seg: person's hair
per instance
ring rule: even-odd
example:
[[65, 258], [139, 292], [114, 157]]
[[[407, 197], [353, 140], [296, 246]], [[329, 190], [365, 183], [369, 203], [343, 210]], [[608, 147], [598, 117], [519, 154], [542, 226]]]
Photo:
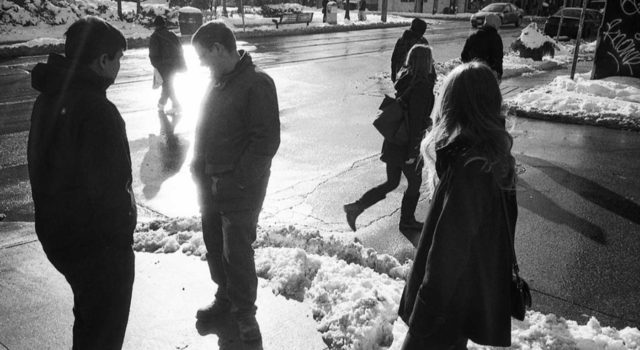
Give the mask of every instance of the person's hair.
[[432, 50], [428, 45], [420, 44], [415, 44], [410, 50], [407, 55], [404, 65], [398, 73], [398, 80], [406, 75], [410, 75], [413, 81], [423, 79], [427, 79], [433, 67], [433, 61]]
[[511, 153], [513, 139], [506, 129], [506, 120], [502, 110], [502, 95], [497, 81], [492, 70], [484, 63], [477, 61], [472, 61], [461, 65], [452, 70], [445, 79], [436, 102], [431, 116], [433, 123], [433, 128], [425, 137], [422, 143], [421, 148], [424, 158], [433, 160], [429, 151], [442, 147], [452, 142], [455, 138], [460, 137], [470, 142], [473, 154], [478, 156], [470, 159], [470, 161], [480, 159], [484, 161], [483, 170], [487, 172], [491, 172], [501, 185], [508, 187], [515, 183], [515, 160]]
[[424, 20], [418, 18], [414, 18], [412, 21], [410, 29], [411, 29], [411, 31], [415, 32], [421, 36], [426, 32], [427, 24]]
[[201, 26], [192, 37], [192, 45], [198, 44], [204, 48], [211, 49], [215, 43], [219, 43], [230, 52], [237, 52], [236, 39], [232, 31], [228, 28], [224, 22], [218, 21], [211, 21]]
[[166, 26], [166, 22], [164, 18], [161, 16], [157, 16], [154, 18], [153, 25], [156, 27], [160, 27], [158, 28], [164, 27]]
[[110, 24], [100, 18], [91, 16], [80, 19], [73, 23], [66, 31], [65, 52], [66, 57], [80, 64], [89, 64], [103, 54], [107, 54], [110, 59], [113, 59], [119, 50], [126, 51], [127, 45], [125, 37], [121, 32]]

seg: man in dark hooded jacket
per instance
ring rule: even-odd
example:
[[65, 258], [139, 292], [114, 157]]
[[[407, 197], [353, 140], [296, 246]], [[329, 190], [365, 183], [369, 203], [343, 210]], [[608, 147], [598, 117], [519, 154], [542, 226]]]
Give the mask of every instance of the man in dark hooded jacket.
[[173, 82], [176, 73], [186, 69], [186, 65], [181, 44], [177, 36], [167, 28], [165, 19], [158, 15], [154, 20], [155, 31], [150, 37], [149, 48], [149, 56], [152, 64], [158, 71], [163, 80], [161, 94], [158, 104], [158, 111], [164, 112], [165, 106], [168, 100], [171, 99], [173, 108], [166, 113], [179, 113], [181, 108], [174, 89]]
[[55, 268], [64, 275], [74, 295], [73, 349], [121, 349], [128, 320], [134, 276], [133, 234], [137, 218], [135, 201], [132, 190], [131, 160], [124, 122], [116, 107], [106, 98], [106, 90], [114, 81], [119, 71], [122, 53], [126, 48], [126, 39], [116, 28], [96, 17], [86, 17], [72, 24], [66, 32], [65, 57], [51, 53], [47, 62], [36, 65], [32, 72], [32, 87], [40, 92], [33, 108], [28, 144], [28, 167], [35, 209], [35, 226], [37, 235], [48, 258]]
[[482, 61], [488, 65], [496, 74], [497, 79], [501, 81], [503, 72], [503, 44], [500, 36], [497, 30], [502, 22], [496, 14], [490, 14], [485, 17], [485, 21], [484, 25], [468, 37], [465, 43], [461, 56], [462, 63], [466, 63], [475, 59]]
[[427, 27], [426, 22], [416, 17], [412, 22], [410, 29], [405, 31], [400, 39], [398, 39], [395, 45], [391, 60], [391, 79], [395, 84], [397, 73], [404, 64], [408, 51], [416, 44], [422, 44], [427, 45], [429, 44], [427, 39], [423, 37]]

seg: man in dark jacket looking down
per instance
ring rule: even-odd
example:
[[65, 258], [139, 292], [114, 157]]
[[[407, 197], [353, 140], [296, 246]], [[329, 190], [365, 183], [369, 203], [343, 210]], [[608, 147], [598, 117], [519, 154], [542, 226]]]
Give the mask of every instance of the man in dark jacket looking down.
[[192, 42], [202, 65], [210, 68], [212, 81], [205, 93], [201, 114], [196, 129], [192, 174], [199, 189], [203, 236], [207, 251], [207, 259], [212, 279], [218, 286], [214, 302], [197, 311], [196, 318], [201, 321], [209, 321], [228, 316], [232, 316], [238, 327], [242, 341], [253, 349], [261, 349], [261, 333], [255, 317], [256, 311], [257, 278], [252, 244], [256, 238], [256, 227], [268, 184], [271, 162], [280, 144], [280, 128], [278, 103], [275, 85], [271, 77], [254, 65], [249, 54], [236, 48], [236, 41], [232, 31], [223, 23], [214, 21], [201, 26], [193, 37]]
[[461, 55], [461, 59], [464, 64], [473, 60], [480, 60], [487, 64], [496, 74], [498, 81], [502, 80], [503, 68], [503, 44], [500, 36], [497, 30], [501, 24], [500, 17], [494, 14], [490, 14], [485, 17], [485, 21], [484, 25], [468, 37], [466, 41]]
[[427, 45], [429, 44], [427, 39], [423, 37], [427, 27], [427, 23], [421, 19], [415, 18], [412, 22], [410, 29], [405, 31], [400, 39], [397, 40], [392, 54], [391, 63], [391, 79], [395, 84], [397, 74], [404, 64], [408, 51], [416, 44], [422, 44]]
[[131, 186], [132, 180], [130, 154], [124, 122], [116, 107], [106, 98], [106, 89], [113, 84], [120, 67], [120, 60], [126, 47], [126, 39], [116, 28], [96, 17], [86, 17], [72, 24], [66, 32], [65, 57], [51, 53], [47, 62], [36, 65], [32, 72], [32, 86], [40, 92], [33, 108], [28, 144], [28, 167], [35, 209], [35, 226], [38, 237], [48, 258], [55, 268], [64, 275], [74, 295], [73, 350], [121, 349], [128, 320], [134, 276], [133, 232], [136, 225], [136, 205]]
[[178, 72], [186, 70], [186, 65], [181, 44], [177, 36], [167, 28], [165, 19], [158, 15], [154, 20], [155, 31], [150, 37], [149, 48], [149, 56], [152, 64], [158, 71], [163, 80], [161, 94], [157, 107], [159, 112], [165, 112], [165, 106], [170, 98], [172, 102], [172, 108], [165, 113], [174, 114], [181, 112], [181, 107], [176, 95], [173, 84], [175, 75]]

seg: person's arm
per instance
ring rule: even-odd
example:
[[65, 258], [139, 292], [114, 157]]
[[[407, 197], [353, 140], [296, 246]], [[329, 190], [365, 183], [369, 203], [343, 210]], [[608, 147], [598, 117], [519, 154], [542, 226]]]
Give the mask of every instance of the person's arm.
[[428, 117], [428, 100], [424, 95], [428, 88], [426, 81], [421, 81], [412, 88], [409, 96], [408, 97], [408, 121], [409, 131], [408, 154], [407, 159], [417, 159], [420, 153], [419, 149], [421, 141], [423, 137], [423, 131], [424, 119]]
[[391, 59], [391, 78], [392, 82], [396, 82], [397, 75], [397, 71], [398, 71], [400, 67], [398, 66], [397, 62], [401, 60], [401, 58], [399, 58], [400, 54], [401, 54], [399, 48], [401, 38], [395, 44]]
[[248, 126], [249, 142], [241, 156], [233, 173], [233, 178], [241, 188], [253, 183], [263, 177], [269, 170], [272, 159], [276, 153], [280, 143], [280, 131], [279, 110], [276, 89], [271, 79], [266, 76], [262, 76], [250, 88], [247, 101], [248, 105]]
[[498, 79], [500, 80], [502, 79], [503, 71], [503, 62], [504, 50], [503, 43], [500, 36], [499, 37], [499, 33], [496, 38], [496, 71], [498, 75]]
[[411, 317], [408, 325], [413, 336], [427, 336], [437, 330], [440, 325], [444, 322], [452, 307], [453, 298], [462, 273], [469, 263], [469, 252], [473, 241], [487, 215], [488, 204], [491, 200], [494, 189], [492, 174], [481, 171], [482, 161], [475, 160], [466, 165], [460, 159], [454, 169], [444, 195], [440, 212], [429, 214], [438, 216], [431, 246], [429, 250], [423, 282], [418, 292]]
[[157, 36], [158, 35], [152, 35], [150, 39], [149, 46], [149, 56], [151, 63], [153, 67], [157, 68], [160, 66], [162, 58], [161, 56], [161, 52], [159, 40]]
[[473, 46], [473, 40], [475, 36], [475, 34], [470, 35], [465, 42], [463, 49], [461, 53], [461, 60], [464, 64], [468, 62], [473, 58], [471, 53]]

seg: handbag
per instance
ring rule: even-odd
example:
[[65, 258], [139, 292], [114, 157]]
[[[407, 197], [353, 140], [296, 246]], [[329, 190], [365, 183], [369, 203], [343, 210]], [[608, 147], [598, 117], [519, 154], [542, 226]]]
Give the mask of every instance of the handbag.
[[159, 88], [163, 84], [163, 80], [162, 77], [159, 72], [156, 68], [155, 69], [154, 67], [152, 88], [155, 89]]
[[510, 308], [512, 317], [518, 320], [523, 321], [525, 317], [526, 309], [531, 307], [532, 303], [532, 299], [529, 287], [527, 283], [519, 274], [519, 267], [517, 261], [513, 239], [506, 203], [504, 192], [502, 192], [501, 195], [507, 228], [508, 241], [512, 252], [512, 277], [510, 283], [510, 287], [511, 303]]
[[409, 137], [408, 128], [408, 122], [406, 116], [406, 112], [395, 98], [385, 95], [383, 100], [379, 108], [380, 110], [373, 122], [374, 127], [379, 131], [386, 140], [392, 143], [403, 146], [408, 144]]

